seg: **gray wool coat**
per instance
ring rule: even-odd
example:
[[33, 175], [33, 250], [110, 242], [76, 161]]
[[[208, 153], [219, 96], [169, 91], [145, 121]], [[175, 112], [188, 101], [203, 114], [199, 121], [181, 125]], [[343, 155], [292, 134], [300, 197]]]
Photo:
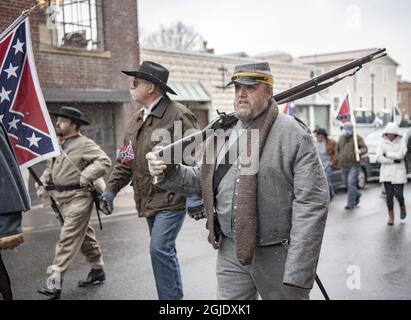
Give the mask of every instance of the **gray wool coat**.
[[[257, 240], [257, 246], [264, 246], [282, 243], [285, 239], [290, 243], [285, 263], [284, 284], [310, 289], [313, 287], [328, 211], [329, 200], [328, 187], [324, 171], [316, 151], [313, 140], [307, 128], [293, 118], [280, 113], [274, 123], [268, 135], [260, 160], [257, 176], [258, 221]], [[156, 186], [181, 193], [187, 196], [195, 194], [201, 195], [201, 166], [193, 167], [179, 165], [174, 168], [166, 171], [165, 175], [156, 182]], [[213, 213], [206, 212], [208, 216]]]
[[21, 212], [29, 210], [30, 204], [29, 199], [23, 179], [18, 165], [5, 129], [0, 122], [0, 237], [3, 237], [20, 233], [21, 231]]

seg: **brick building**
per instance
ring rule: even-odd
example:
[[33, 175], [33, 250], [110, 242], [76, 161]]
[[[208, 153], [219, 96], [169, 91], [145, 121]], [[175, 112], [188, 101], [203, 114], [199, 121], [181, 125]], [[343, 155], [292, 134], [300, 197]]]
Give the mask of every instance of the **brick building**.
[[398, 95], [399, 107], [400, 107], [403, 118], [409, 120], [411, 116], [411, 83], [406, 81], [402, 81], [398, 83]]
[[[63, 105], [74, 105], [84, 112], [91, 125], [81, 130], [84, 134], [94, 139], [113, 158], [116, 147], [121, 143], [125, 121], [133, 111], [129, 91], [129, 79], [119, 71], [126, 69], [135, 69], [139, 62], [139, 56], [136, 0], [130, 0], [116, 1], [103, 0], [61, 1], [62, 6], [54, 11], [51, 0], [41, 2], [48, 4], [35, 9], [30, 16], [31, 37], [34, 56], [41, 87], [49, 110], [54, 111]], [[16, 19], [22, 11], [28, 8], [34, 3], [30, 0], [1, 0], [0, 5], [0, 31], [2, 31]]]
[[[81, 128], [83, 134], [95, 140], [113, 159], [117, 147], [122, 144], [124, 124], [136, 108], [131, 103], [129, 92], [130, 81], [128, 77], [122, 74], [121, 70], [135, 69], [139, 63], [139, 56], [136, 0], [111, 1], [107, 0], [65, 0], [59, 8], [52, 5], [57, 1], [44, 0], [45, 5], [36, 8], [29, 16], [33, 52], [40, 84], [49, 111], [56, 111], [63, 105], [73, 105], [80, 109], [92, 125]], [[33, 5], [33, 0], [1, 0], [0, 5], [0, 34], [25, 10]], [[33, 204], [39, 200], [34, 195], [33, 180], [29, 184]], [[33, 168], [39, 173], [44, 169], [44, 161]], [[27, 177], [29, 173], [23, 172]]]

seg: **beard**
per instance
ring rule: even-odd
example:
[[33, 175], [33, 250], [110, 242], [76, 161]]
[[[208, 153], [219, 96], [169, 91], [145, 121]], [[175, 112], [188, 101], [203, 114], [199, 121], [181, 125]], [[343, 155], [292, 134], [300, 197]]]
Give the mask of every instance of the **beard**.
[[243, 107], [245, 106], [239, 107], [236, 103], [235, 108], [235, 113], [236, 117], [244, 123], [247, 124], [251, 123], [252, 121], [255, 117], [255, 109], [253, 108], [247, 107]]
[[55, 131], [56, 131], [56, 135], [60, 137], [63, 137], [64, 135], [63, 131], [59, 128], [57, 127]]
[[243, 123], [248, 125], [252, 123], [255, 118], [256, 118], [268, 108], [269, 104], [270, 103], [267, 103], [263, 106], [259, 107], [251, 106], [251, 105], [247, 103], [243, 104], [235, 103], [234, 107], [235, 109], [235, 114], [237, 118], [243, 122]]

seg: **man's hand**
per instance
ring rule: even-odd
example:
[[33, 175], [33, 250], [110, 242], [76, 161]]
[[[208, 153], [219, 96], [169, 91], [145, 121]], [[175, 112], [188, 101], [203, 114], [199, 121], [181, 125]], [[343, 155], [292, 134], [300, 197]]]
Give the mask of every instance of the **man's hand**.
[[198, 220], [202, 219], [206, 217], [203, 200], [200, 198], [199, 198], [190, 197], [186, 198], [186, 204], [187, 212], [192, 219]]
[[167, 165], [161, 160], [157, 160], [157, 159], [156, 155], [152, 152], [150, 152], [146, 154], [146, 159], [148, 160], [148, 164], [150, 175], [153, 176], [153, 177], [162, 175], [167, 167]]
[[90, 181], [86, 178], [84, 176], [80, 176], [80, 179], [79, 183], [80, 187], [87, 187], [90, 183]]
[[44, 187], [45, 186], [40, 186], [37, 182], [34, 184], [36, 191], [37, 197], [40, 199], [44, 198], [46, 195], [46, 191]]
[[115, 197], [114, 193], [110, 192], [103, 192], [100, 197], [100, 207], [103, 212], [105, 215], [109, 215], [112, 213], [113, 209], [113, 201]]
[[0, 250], [10, 249], [14, 249], [15, 248], [24, 242], [24, 238], [22, 233], [18, 233], [20, 234], [17, 234], [0, 238]]

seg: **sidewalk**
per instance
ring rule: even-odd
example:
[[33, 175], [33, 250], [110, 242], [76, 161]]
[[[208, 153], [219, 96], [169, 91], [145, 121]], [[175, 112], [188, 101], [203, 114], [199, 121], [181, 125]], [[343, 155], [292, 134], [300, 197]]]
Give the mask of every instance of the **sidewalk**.
[[[28, 211], [23, 214], [23, 222], [22, 224], [24, 232], [29, 232], [42, 231], [48, 229], [53, 229], [59, 227], [59, 223], [50, 205], [47, 203], [43, 204], [33, 205], [31, 210]], [[134, 201], [132, 192], [120, 192], [114, 200], [114, 210], [112, 215], [118, 216], [127, 215], [137, 214]], [[94, 208], [91, 219], [92, 223], [99, 221], [98, 220], [97, 215]], [[100, 213], [102, 221], [109, 218], [102, 213]]]

